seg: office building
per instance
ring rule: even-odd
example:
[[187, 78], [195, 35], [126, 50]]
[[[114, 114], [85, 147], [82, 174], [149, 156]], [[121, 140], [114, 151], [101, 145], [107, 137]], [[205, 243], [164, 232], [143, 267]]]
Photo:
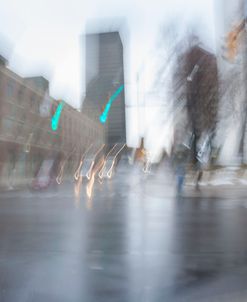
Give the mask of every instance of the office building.
[[[83, 112], [99, 122], [100, 124], [99, 118], [105, 107], [108, 100], [120, 86], [124, 84], [123, 51], [123, 47], [120, 36], [118, 32], [108, 32], [106, 33], [99, 33], [87, 34], [85, 37], [85, 67], [86, 95], [83, 104]], [[110, 145], [117, 143], [126, 143], [125, 110], [125, 100], [124, 89], [116, 98], [113, 102], [111, 107], [105, 124], [103, 124], [105, 135], [105, 142]]]

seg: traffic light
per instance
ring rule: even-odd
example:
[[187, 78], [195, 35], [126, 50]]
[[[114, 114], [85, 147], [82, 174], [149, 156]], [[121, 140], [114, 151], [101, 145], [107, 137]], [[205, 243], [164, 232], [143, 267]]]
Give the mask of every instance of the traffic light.
[[228, 34], [227, 41], [227, 56], [229, 60], [233, 60], [236, 57], [238, 45], [239, 34], [237, 30], [236, 29], [232, 31]]
[[232, 62], [235, 58], [237, 54], [241, 36], [241, 34], [244, 28], [244, 21], [243, 21], [231, 31], [228, 34], [226, 38], [225, 44], [223, 48], [223, 53], [224, 51], [223, 57], [228, 60]]

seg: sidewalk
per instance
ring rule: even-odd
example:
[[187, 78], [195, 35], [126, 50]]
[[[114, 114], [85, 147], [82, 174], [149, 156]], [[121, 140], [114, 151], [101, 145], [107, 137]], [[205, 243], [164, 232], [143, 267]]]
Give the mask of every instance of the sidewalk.
[[199, 184], [200, 189], [196, 191], [195, 184], [196, 176], [193, 171], [188, 172], [186, 178], [184, 194], [186, 196], [190, 196], [219, 197], [229, 198], [238, 197], [247, 197], [247, 170], [243, 169], [235, 168], [222, 168], [215, 170], [208, 171], [204, 171], [201, 181]]

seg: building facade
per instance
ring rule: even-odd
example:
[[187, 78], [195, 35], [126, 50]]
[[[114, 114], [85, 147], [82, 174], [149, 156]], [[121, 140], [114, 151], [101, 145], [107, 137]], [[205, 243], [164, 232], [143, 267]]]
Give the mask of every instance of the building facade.
[[[99, 118], [105, 107], [108, 100], [120, 86], [124, 85], [123, 50], [123, 46], [118, 32], [109, 32], [105, 33], [88, 34], [85, 36], [86, 68], [86, 95], [83, 104], [83, 112], [90, 116], [99, 123]], [[104, 124], [105, 138], [105, 142], [110, 145], [118, 142], [125, 143], [126, 139], [125, 112], [125, 95], [123, 90], [113, 102], [108, 115], [106, 123]]]
[[72, 173], [73, 167], [90, 144], [103, 142], [103, 133], [101, 128], [92, 120], [66, 103], [64, 105], [59, 121], [57, 131], [51, 130], [51, 119], [55, 112], [60, 101], [56, 100], [49, 96], [49, 84], [47, 80], [41, 77], [29, 78], [26, 79], [19, 76], [6, 67], [6, 61], [2, 58], [0, 66], [0, 144], [1, 148], [0, 157], [0, 187], [16, 186], [31, 183], [43, 161], [47, 159], [53, 159], [57, 166], [64, 159], [68, 159], [68, 173]]

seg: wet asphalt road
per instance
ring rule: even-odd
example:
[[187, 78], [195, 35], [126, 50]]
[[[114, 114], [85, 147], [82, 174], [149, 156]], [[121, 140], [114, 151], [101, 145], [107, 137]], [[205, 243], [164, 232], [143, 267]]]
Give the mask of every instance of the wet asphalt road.
[[144, 175], [138, 167], [129, 167], [120, 163], [116, 176], [110, 181], [104, 181], [103, 184], [95, 183], [92, 200], [88, 199], [83, 184], [80, 198], [75, 198], [73, 184], [68, 182], [48, 191], [36, 192], [29, 191], [0, 193], [0, 302], [6, 302], [71, 302], [140, 302], [179, 301], [247, 301], [247, 199], [243, 197], [227, 198], [226, 194], [218, 198], [186, 197], [178, 199], [174, 196], [172, 177], [163, 167], [153, 175]]

